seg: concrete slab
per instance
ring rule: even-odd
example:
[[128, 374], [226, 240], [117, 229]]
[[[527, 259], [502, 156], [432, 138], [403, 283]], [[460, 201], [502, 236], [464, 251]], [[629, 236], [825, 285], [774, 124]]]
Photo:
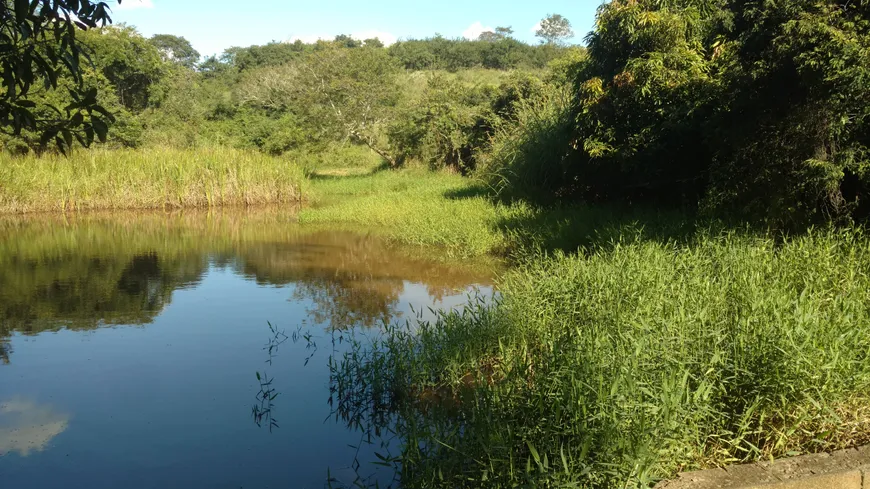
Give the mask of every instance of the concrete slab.
[[715, 469], [682, 473], [675, 479], [657, 484], [656, 489], [854, 489], [870, 489], [870, 445], [831, 453], [812, 454], [766, 462], [729, 466], [723, 469]]
[[854, 471], [841, 472], [837, 473], [813, 476], [770, 484], [744, 486], [734, 489], [862, 489], [863, 477], [861, 471], [856, 470]]

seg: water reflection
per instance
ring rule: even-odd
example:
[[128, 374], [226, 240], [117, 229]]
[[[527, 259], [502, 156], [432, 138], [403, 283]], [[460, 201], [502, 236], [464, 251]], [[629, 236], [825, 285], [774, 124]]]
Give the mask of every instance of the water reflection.
[[[172, 487], [323, 487], [327, 477], [335, 478], [333, 486], [349, 486], [362, 477], [385, 486], [395, 474], [373, 471], [371, 463], [385, 460], [395, 447], [370, 441], [369, 432], [346, 428], [353, 420], [388, 422], [390, 394], [380, 380], [364, 392], [335, 382], [336, 360], [368, 351], [359, 347], [382, 332], [381, 323], [413, 318], [415, 311], [460, 306], [474, 285], [488, 285], [492, 264], [446, 263], [417, 249], [395, 248], [368, 234], [298, 226], [291, 215], [272, 212], [148, 214], [62, 218], [0, 219], [0, 361], [0, 369], [0, 448], [11, 456], [0, 457], [0, 474], [6, 487], [86, 487], [93, 489]], [[349, 399], [366, 412], [340, 411]], [[266, 429], [277, 417], [282, 428], [271, 433]], [[55, 409], [28, 399], [50, 399]], [[339, 406], [325, 403], [331, 392]], [[365, 393], [375, 397], [367, 406]]]
[[101, 325], [126, 324], [147, 324], [170, 302], [173, 291], [196, 283], [207, 268], [207, 260], [199, 254], [183, 256], [160, 256], [154, 251], [125, 255], [99, 254], [95, 255], [70, 253], [54, 257], [5, 255], [0, 260], [0, 334], [14, 331], [31, 334], [63, 327], [79, 330], [96, 328]]
[[290, 300], [311, 301], [310, 320], [338, 329], [359, 325], [376, 326], [398, 315], [399, 298], [408, 282], [423, 284], [436, 300], [470, 284], [487, 284], [491, 265], [457, 267], [401, 249], [386, 246], [384, 242], [369, 235], [342, 231], [304, 228], [291, 224], [292, 215], [273, 212], [246, 214], [138, 214], [134, 216], [93, 215], [75, 218], [0, 219], [0, 234], [5, 238], [0, 244], [0, 359], [8, 364], [11, 352], [4, 339], [14, 332], [30, 335], [60, 329], [87, 330], [109, 325], [151, 323], [171, 302], [174, 291], [196, 286], [210, 269], [229, 269], [264, 285], [294, 285]]
[[11, 352], [11, 346], [8, 341], [8, 339], [0, 338], [0, 361], [3, 365], [7, 365], [10, 363], [9, 356]]
[[20, 398], [14, 398], [6, 401], [0, 401], [0, 457], [15, 451], [21, 456], [26, 457], [32, 453], [44, 450], [52, 439], [67, 429], [69, 421], [69, 415], [57, 412], [49, 405], [40, 405], [33, 401]]

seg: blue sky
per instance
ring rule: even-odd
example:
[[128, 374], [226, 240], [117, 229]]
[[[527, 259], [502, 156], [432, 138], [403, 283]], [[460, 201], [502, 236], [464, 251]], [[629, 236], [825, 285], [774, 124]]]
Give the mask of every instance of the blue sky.
[[330, 38], [343, 33], [363, 38], [376, 36], [388, 42], [397, 39], [429, 37], [438, 32], [446, 37], [472, 36], [484, 29], [499, 26], [513, 26], [517, 39], [535, 42], [533, 29], [539, 20], [549, 13], [559, 13], [570, 19], [577, 35], [573, 42], [580, 43], [593, 24], [595, 11], [603, 0], [553, 0], [544, 2], [521, 0], [443, 0], [439, 1], [367, 0], [332, 0], [328, 1], [296, 0], [124, 0], [120, 6], [109, 0], [114, 10], [114, 21], [135, 26], [146, 36], [161, 33], [179, 35], [187, 38], [202, 55], [216, 54], [231, 46], [243, 46], [298, 39], [311, 42], [319, 37]]

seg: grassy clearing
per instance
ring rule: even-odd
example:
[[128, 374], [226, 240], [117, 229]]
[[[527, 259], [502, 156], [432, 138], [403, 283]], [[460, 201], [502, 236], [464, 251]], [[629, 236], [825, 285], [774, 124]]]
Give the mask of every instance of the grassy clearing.
[[0, 155], [0, 213], [109, 209], [143, 209], [245, 205], [298, 202], [302, 196], [303, 172], [291, 160], [274, 158], [255, 153], [222, 148], [206, 148], [191, 150], [149, 148], [140, 150], [80, 150], [67, 157], [55, 155], [16, 157]]
[[327, 223], [362, 226], [377, 229], [390, 238], [408, 244], [441, 246], [449, 256], [467, 257], [483, 255], [505, 249], [507, 242], [505, 236], [498, 228], [499, 222], [508, 216], [523, 212], [522, 208], [496, 205], [486, 198], [479, 187], [461, 176], [442, 172], [431, 172], [421, 169], [408, 169], [399, 171], [383, 171], [360, 175], [339, 176], [332, 174], [313, 174], [310, 195], [313, 206], [300, 211], [299, 220], [302, 224]]
[[461, 313], [445, 315], [436, 323], [395, 329], [371, 350], [349, 354], [336, 368], [337, 388], [345, 401], [340, 411], [349, 421], [386, 419], [378, 411], [401, 400], [396, 433], [407, 442], [396, 461], [405, 487], [643, 487], [682, 470], [838, 448], [870, 442], [870, 240], [858, 230], [815, 232], [781, 242], [731, 233], [701, 232], [685, 243], [628, 236], [575, 256], [560, 255], [534, 260], [508, 273], [502, 280], [503, 300], [498, 305], [476, 305]]
[[693, 229], [689, 216], [673, 212], [624, 209], [614, 207], [574, 205], [561, 207], [532, 205], [524, 202], [502, 203], [493, 200], [491, 190], [479, 181], [443, 171], [433, 172], [417, 167], [394, 171], [380, 171], [354, 167], [321, 169], [311, 173], [306, 195], [312, 204], [300, 212], [299, 221], [304, 224], [334, 224], [361, 226], [381, 233], [398, 242], [415, 245], [439, 245], [449, 257], [472, 257], [495, 254], [522, 261], [529, 255], [557, 250], [573, 252], [582, 247], [611, 240], [616, 222], [621, 232], [629, 228], [646, 237], [683, 236], [690, 234]]

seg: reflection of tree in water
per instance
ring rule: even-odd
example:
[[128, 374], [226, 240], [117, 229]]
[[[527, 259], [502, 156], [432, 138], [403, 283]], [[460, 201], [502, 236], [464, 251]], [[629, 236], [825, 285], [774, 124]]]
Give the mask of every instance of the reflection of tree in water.
[[375, 325], [393, 316], [406, 281], [424, 284], [436, 299], [470, 284], [485, 282], [488, 274], [466, 267], [451, 266], [389, 247], [380, 240], [356, 233], [337, 231], [306, 231], [285, 221], [275, 222], [273, 213], [261, 215], [204, 216], [194, 214], [182, 216], [142, 215], [87, 219], [71, 223], [50, 219], [0, 220], [0, 283], [0, 360], [7, 361], [11, 350], [7, 338], [13, 331], [28, 334], [61, 328], [92, 329], [105, 325], [150, 323], [170, 302], [173, 290], [197, 283], [210, 265], [231, 269], [264, 285], [296, 285], [296, 299], [309, 299], [316, 305], [311, 312], [317, 321], [329, 322], [335, 328], [356, 324]]
[[381, 324], [394, 316], [406, 281], [425, 284], [433, 299], [438, 300], [470, 285], [481, 282], [480, 274], [464, 267], [451, 266], [431, 259], [413, 255], [404, 250], [388, 246], [381, 240], [369, 236], [343, 231], [322, 231], [308, 235], [304, 241], [293, 243], [266, 243], [246, 248], [241, 255], [240, 272], [264, 284], [295, 284], [294, 300], [310, 299], [316, 306], [309, 312], [315, 321], [328, 324], [333, 328], [338, 329], [361, 325], [369, 327]]
[[10, 363], [9, 356], [11, 352], [11, 345], [9, 344], [7, 339], [0, 338], [0, 363], [7, 365]]
[[395, 309], [398, 304], [400, 295], [404, 288], [402, 280], [347, 277], [335, 277], [331, 279], [320, 277], [313, 277], [299, 283], [294, 291], [294, 298], [298, 300], [308, 298], [317, 306], [308, 312], [316, 322], [328, 324], [333, 328], [340, 329], [356, 326], [372, 327], [390, 320], [395, 314]]
[[44, 260], [20, 259], [13, 257], [0, 266], [0, 361], [8, 363], [11, 350], [7, 337], [13, 332], [32, 334], [62, 328], [77, 330], [94, 329], [102, 325], [150, 323], [170, 302], [173, 290], [196, 283], [207, 269], [207, 260], [199, 253], [172, 257], [165, 260], [155, 253], [143, 253], [132, 257], [107, 255], [99, 257], [81, 256], [69, 254]]

